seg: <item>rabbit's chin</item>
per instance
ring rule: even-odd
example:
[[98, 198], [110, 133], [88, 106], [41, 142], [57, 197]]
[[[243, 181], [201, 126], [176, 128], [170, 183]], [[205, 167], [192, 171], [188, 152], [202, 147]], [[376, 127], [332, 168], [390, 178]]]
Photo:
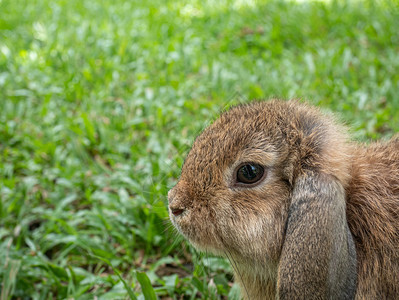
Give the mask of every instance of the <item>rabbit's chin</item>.
[[197, 250], [204, 253], [211, 254], [219, 256], [225, 256], [226, 250], [215, 247], [216, 246], [208, 243], [202, 243], [198, 241], [193, 241], [189, 239], [188, 239], [191, 245]]
[[189, 235], [184, 233], [183, 231], [179, 230], [182, 235], [189, 241], [191, 245], [199, 251], [203, 252], [210, 253], [217, 255], [221, 255], [225, 252], [222, 248], [219, 242], [217, 242], [214, 238], [210, 239], [211, 238], [200, 236], [195, 235], [197, 234], [191, 234]]
[[216, 236], [205, 231], [200, 232], [192, 227], [186, 227], [184, 223], [182, 224], [172, 219], [172, 222], [175, 227], [184, 238], [189, 241], [192, 246], [199, 251], [203, 252], [210, 253], [217, 255], [224, 255], [226, 251], [222, 244]]

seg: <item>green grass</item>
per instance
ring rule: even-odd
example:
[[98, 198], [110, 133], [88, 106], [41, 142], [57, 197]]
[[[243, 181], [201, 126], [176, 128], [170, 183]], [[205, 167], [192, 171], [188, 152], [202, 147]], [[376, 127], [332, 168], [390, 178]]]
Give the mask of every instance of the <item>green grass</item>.
[[399, 3], [383, 1], [333, 1], [328, 3], [310, 2], [259, 1], [249, 6], [245, 1], [179, 1], [156, 1], [0, 0], [0, 299], [126, 299], [195, 299], [233, 299], [237, 293], [228, 264], [222, 259], [197, 253], [174, 233], [167, 221], [166, 196], [168, 189], [176, 182], [184, 156], [196, 134], [226, 106], [256, 98], [302, 98], [338, 114], [352, 129], [354, 138], [362, 141], [391, 136], [399, 130]]

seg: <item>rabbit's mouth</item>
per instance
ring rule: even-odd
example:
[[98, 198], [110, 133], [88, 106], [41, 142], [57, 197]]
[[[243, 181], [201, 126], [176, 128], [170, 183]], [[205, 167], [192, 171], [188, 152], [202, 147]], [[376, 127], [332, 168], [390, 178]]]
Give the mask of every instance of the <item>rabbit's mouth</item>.
[[186, 210], [180, 214], [176, 215], [170, 212], [170, 218], [172, 223], [179, 233], [185, 237], [196, 249], [200, 251], [204, 251], [216, 254], [220, 254], [224, 253], [220, 240], [216, 234], [214, 229], [212, 225], [199, 218], [193, 218], [191, 211]]

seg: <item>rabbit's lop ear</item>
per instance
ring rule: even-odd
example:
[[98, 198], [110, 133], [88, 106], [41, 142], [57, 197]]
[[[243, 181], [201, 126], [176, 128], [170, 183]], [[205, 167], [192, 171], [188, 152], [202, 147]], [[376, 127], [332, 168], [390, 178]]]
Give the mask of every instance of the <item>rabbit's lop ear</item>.
[[279, 299], [353, 299], [356, 291], [356, 255], [354, 243], [346, 219], [346, 206], [344, 189], [339, 181], [335, 177], [325, 174], [312, 171], [307, 171], [298, 177], [295, 183], [286, 226], [286, 233], [279, 265], [277, 286]]

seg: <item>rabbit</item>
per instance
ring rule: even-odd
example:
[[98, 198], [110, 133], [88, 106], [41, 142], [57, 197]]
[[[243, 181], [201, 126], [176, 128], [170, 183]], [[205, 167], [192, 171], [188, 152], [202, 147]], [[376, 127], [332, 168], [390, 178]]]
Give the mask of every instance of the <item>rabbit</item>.
[[345, 127], [340, 125], [333, 116], [327, 115], [311, 105], [297, 101], [270, 100], [239, 105], [225, 112], [197, 137], [184, 162], [178, 182], [168, 193], [168, 208], [171, 221], [180, 233], [198, 250], [226, 257], [231, 262], [243, 299], [399, 299], [399, 138], [364, 146], [350, 141]]

